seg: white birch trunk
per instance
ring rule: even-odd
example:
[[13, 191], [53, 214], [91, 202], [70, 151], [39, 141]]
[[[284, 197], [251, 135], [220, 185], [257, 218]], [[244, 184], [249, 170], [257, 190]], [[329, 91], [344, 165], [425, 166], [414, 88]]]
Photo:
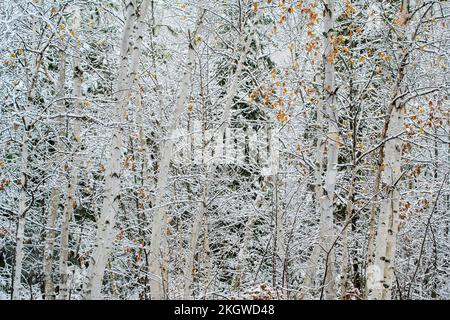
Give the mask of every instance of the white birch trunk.
[[[75, 100], [75, 112], [78, 114], [81, 108], [82, 88], [83, 72], [81, 68], [81, 58], [80, 45], [77, 40], [75, 44], [73, 63], [74, 73], [73, 80], [73, 94], [77, 100]], [[76, 6], [74, 10], [73, 30], [76, 36], [77, 36], [80, 30], [81, 20], [81, 14], [80, 7]], [[74, 138], [76, 142], [80, 142], [81, 138], [81, 123], [77, 118], [74, 123]]]
[[[58, 210], [60, 202], [60, 186], [55, 184], [52, 188], [50, 203], [50, 210], [47, 219], [47, 231], [45, 245], [43, 266], [45, 285], [44, 284], [45, 293], [45, 297], [47, 300], [51, 300], [55, 299], [55, 296], [53, 280], [53, 270], [52, 272], [54, 250], [55, 232], [55, 224], [58, 214]], [[56, 98], [58, 99], [57, 108], [59, 113], [64, 113], [64, 93], [66, 66], [66, 59], [65, 48], [61, 47], [59, 51], [59, 71], [57, 87], [57, 94]], [[56, 166], [60, 165], [62, 160], [60, 146], [61, 148], [60, 137], [62, 126], [62, 121], [59, 119], [56, 130], [57, 134], [55, 146], [56, 154]], [[57, 183], [63, 179], [59, 168], [57, 168], [55, 183]]]
[[[390, 295], [393, 278], [394, 259], [396, 238], [398, 232], [399, 210], [399, 203], [400, 197], [397, 185], [399, 179], [401, 175], [400, 160], [401, 140], [397, 139], [391, 139], [385, 143], [385, 155], [383, 165], [382, 182], [382, 192], [381, 209], [379, 217], [376, 240], [375, 255], [374, 263], [371, 280], [369, 294], [369, 299], [390, 299]], [[393, 109], [390, 118], [389, 128], [387, 132], [388, 137], [394, 136], [399, 134], [403, 127], [403, 115], [402, 106], [396, 104]]]
[[197, 244], [201, 229], [201, 225], [207, 209], [206, 203], [207, 187], [205, 186], [203, 194], [203, 198], [200, 204], [199, 209], [200, 210], [195, 216], [191, 233], [191, 237], [189, 243], [188, 254], [186, 258], [184, 270], [184, 290], [183, 299], [189, 299], [193, 298], [192, 289], [194, 278], [194, 266], [195, 262], [194, 260]]
[[134, 150], [134, 155], [136, 166], [136, 172], [140, 172], [140, 176], [136, 173], [136, 178], [138, 186], [137, 207], [136, 220], [141, 223], [146, 220], [142, 218], [145, 211], [145, 193], [145, 189], [144, 185], [148, 162], [147, 159], [148, 150], [144, 132], [144, 108], [142, 102], [142, 91], [139, 83], [138, 70], [143, 38], [144, 22], [150, 1], [144, 1], [141, 5], [140, 12], [137, 17], [137, 21], [133, 29], [133, 35], [134, 43], [131, 54], [131, 65], [130, 78], [132, 82], [132, 88], [134, 89], [131, 94], [130, 100], [135, 102], [136, 114], [135, 120], [138, 137], [138, 147]]
[[28, 132], [24, 132], [22, 143], [21, 158], [21, 171], [22, 175], [21, 182], [21, 189], [19, 197], [19, 212], [16, 236], [15, 261], [13, 284], [13, 288], [12, 299], [16, 300], [20, 299], [22, 269], [23, 265], [24, 251], [23, 253], [24, 239], [24, 234], [26, 218], [26, 199], [27, 197], [26, 192], [27, 176], [26, 178], [28, 163]]
[[326, 268], [327, 270], [325, 287], [325, 299], [336, 299], [335, 278], [334, 249], [331, 247], [335, 237], [333, 218], [334, 206], [334, 197], [337, 172], [337, 167], [340, 135], [337, 122], [336, 107], [335, 74], [334, 59], [328, 60], [334, 48], [332, 42], [332, 31], [334, 27], [334, 0], [325, 1], [329, 10], [325, 9], [324, 26], [324, 32], [326, 32], [327, 36], [324, 42], [325, 50], [325, 80], [324, 85], [327, 96], [326, 103], [326, 113], [328, 124], [327, 153], [328, 160], [325, 180], [324, 191], [323, 206], [325, 222], [325, 236], [326, 249], [328, 256]]
[[43, 268], [44, 276], [44, 291], [46, 300], [54, 300], [55, 296], [54, 290], [53, 275], [52, 269], [53, 263], [53, 256], [55, 236], [56, 236], [55, 227], [59, 202], [60, 193], [58, 188], [53, 188], [51, 195], [51, 204], [47, 219], [46, 228], [47, 231], [45, 243], [44, 254]]
[[[386, 181], [382, 181], [384, 185], [386, 182], [390, 189], [389, 196], [383, 200], [382, 206], [382, 210], [386, 208], [388, 213], [387, 222], [386, 247], [384, 263], [383, 286], [382, 299], [391, 300], [392, 287], [394, 279], [395, 255], [399, 222], [400, 194], [398, 184], [401, 177], [401, 154], [402, 140], [398, 139], [394, 139], [387, 142], [386, 149], [386, 167], [388, 167], [386, 174]], [[403, 122], [404, 106], [397, 104], [393, 116], [391, 130], [388, 136], [398, 136], [403, 129]]]
[[349, 270], [349, 255], [348, 240], [349, 228], [351, 228], [351, 223], [353, 208], [353, 197], [355, 188], [356, 178], [356, 165], [354, 161], [353, 165], [352, 172], [347, 200], [346, 209], [346, 214], [344, 222], [344, 229], [342, 237], [342, 253], [341, 276], [341, 289], [340, 294], [342, 298], [344, 296], [348, 288], [347, 286]]
[[64, 208], [63, 219], [61, 229], [60, 259], [59, 268], [60, 275], [59, 292], [58, 299], [63, 300], [68, 299], [68, 256], [69, 248], [68, 244], [69, 240], [69, 226], [70, 220], [74, 212], [74, 208], [76, 207], [75, 194], [77, 183], [78, 169], [75, 164], [72, 166], [66, 192], [67, 196]]
[[[383, 162], [381, 169], [381, 208], [378, 220], [377, 232], [375, 242], [375, 253], [373, 264], [368, 266], [368, 275], [366, 291], [369, 299], [377, 300], [384, 299], [390, 300], [394, 278], [396, 239], [398, 233], [399, 221], [400, 191], [399, 193], [398, 185], [402, 175], [401, 170], [401, 152], [402, 142], [398, 137], [403, 129], [403, 118], [405, 111], [405, 106], [399, 101], [398, 97], [401, 93], [401, 85], [404, 78], [409, 54], [407, 50], [401, 57], [400, 63], [392, 94], [392, 99], [388, 108], [387, 117], [384, 130], [386, 138], [395, 137], [385, 142]], [[409, 6], [408, 0], [403, 0], [400, 13], [404, 18], [409, 14], [408, 10]], [[406, 21], [400, 25], [399, 41], [405, 41]]]
[[120, 122], [114, 130], [112, 140], [112, 148], [105, 174], [105, 193], [99, 219], [97, 223], [97, 230], [95, 246], [88, 269], [87, 281], [84, 288], [83, 299], [102, 299], [101, 290], [103, 277], [114, 238], [113, 230], [115, 223], [115, 218], [119, 208], [120, 184], [122, 147], [123, 143], [123, 128], [122, 123], [126, 117], [126, 109], [128, 102], [129, 95], [125, 92], [127, 90], [128, 62], [129, 40], [135, 19], [135, 10], [134, 1], [129, 1], [126, 6], [126, 19], [121, 40], [117, 92], [115, 97], [116, 103], [116, 119]]
[[[65, 300], [68, 298], [68, 278], [69, 226], [70, 221], [76, 207], [75, 192], [77, 187], [78, 173], [78, 167], [79, 157], [75, 151], [70, 168], [69, 179], [66, 189], [66, 198], [62, 220], [61, 230], [59, 270], [60, 278], [58, 299]], [[81, 101], [82, 72], [80, 62], [80, 49], [78, 44], [76, 42], [73, 63], [74, 74], [73, 83], [73, 94], [75, 98], [75, 113], [79, 113]], [[80, 132], [80, 123], [78, 119], [75, 119], [74, 123], [73, 136], [75, 148], [76, 148], [81, 139]], [[74, 10], [73, 32], [77, 35], [80, 27], [80, 22], [81, 18], [80, 13], [80, 8], [76, 7]]]
[[163, 201], [169, 172], [169, 166], [174, 142], [171, 138], [173, 134], [178, 126], [179, 119], [182, 113], [185, 102], [187, 100], [191, 74], [194, 62], [194, 56], [193, 49], [190, 44], [188, 56], [187, 68], [182, 79], [179, 96], [176, 102], [175, 107], [173, 122], [170, 128], [167, 136], [169, 137], [163, 144], [161, 154], [161, 159], [159, 165], [157, 188], [157, 192], [155, 202], [156, 212], [152, 224], [152, 232], [150, 246], [150, 251], [149, 272], [153, 275], [150, 284], [152, 299], [164, 299], [163, 284], [161, 271], [162, 269], [160, 247], [162, 243], [161, 237], [167, 217], [164, 207], [161, 205]]
[[167, 215], [165, 208], [162, 204], [164, 199], [169, 172], [170, 160], [172, 156], [174, 141], [173, 136], [176, 131], [189, 94], [189, 90], [193, 68], [195, 63], [194, 56], [195, 37], [202, 22], [204, 13], [202, 10], [196, 25], [196, 30], [189, 41], [187, 64], [180, 85], [180, 92], [175, 104], [172, 122], [166, 135], [168, 138], [163, 143], [159, 165], [158, 177], [156, 189], [155, 207], [156, 211], [153, 219], [149, 252], [149, 271], [151, 275], [150, 285], [151, 295], [152, 299], [159, 300], [166, 298], [165, 289], [167, 289], [167, 275], [166, 277], [167, 265], [166, 249], [167, 243], [166, 236], [161, 234], [166, 231], [167, 219]]
[[[379, 276], [377, 271], [375, 267], [375, 242], [377, 234], [377, 213], [378, 208], [376, 200], [378, 196], [377, 196], [380, 190], [381, 173], [382, 173], [381, 169], [384, 161], [384, 146], [382, 146], [379, 154], [378, 161], [378, 167], [375, 180], [374, 193], [374, 204], [372, 205], [369, 223], [368, 241], [367, 262], [366, 290], [365, 293], [366, 297], [369, 296], [370, 292], [375, 284], [375, 278]], [[385, 137], [386, 133], [382, 134], [382, 139], [386, 138]]]
[[[339, 132], [336, 115], [335, 70], [333, 59], [329, 58], [333, 50], [332, 37], [334, 22], [334, 0], [329, 0], [324, 2], [324, 13], [323, 30], [325, 35], [324, 42], [324, 101], [320, 110], [318, 110], [318, 125], [320, 130], [325, 125], [326, 120], [327, 132], [327, 137], [325, 142], [321, 141], [319, 135], [316, 156], [316, 200], [318, 204], [316, 207], [320, 213], [319, 241], [313, 250], [306, 276], [303, 284], [304, 290], [308, 290], [311, 285], [317, 270], [320, 253], [320, 247], [322, 247], [324, 252], [326, 263], [325, 284], [325, 299], [336, 299], [335, 278], [334, 248], [332, 246], [335, 237], [334, 224], [333, 220], [335, 183], [337, 175], [337, 166], [339, 146]], [[326, 160], [326, 169], [322, 168], [322, 163]], [[301, 299], [305, 296], [302, 292]], [[323, 116], [319, 113], [323, 112]]]

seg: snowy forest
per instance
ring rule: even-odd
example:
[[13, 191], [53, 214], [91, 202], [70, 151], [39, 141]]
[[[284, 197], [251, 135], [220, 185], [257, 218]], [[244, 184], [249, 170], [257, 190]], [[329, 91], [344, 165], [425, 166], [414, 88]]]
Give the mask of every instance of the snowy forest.
[[0, 9], [0, 300], [182, 300], [371, 300], [450, 299], [450, 115], [449, 102], [450, 2], [431, 0], [1, 0]]

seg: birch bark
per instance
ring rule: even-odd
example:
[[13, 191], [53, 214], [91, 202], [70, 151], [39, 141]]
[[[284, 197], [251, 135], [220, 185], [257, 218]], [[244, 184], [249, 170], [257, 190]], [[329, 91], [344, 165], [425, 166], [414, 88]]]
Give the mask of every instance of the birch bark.
[[184, 272], [184, 280], [185, 278], [184, 287], [184, 291], [183, 298], [188, 299], [193, 298], [192, 286], [194, 281], [194, 260], [197, 244], [201, 229], [201, 224], [206, 214], [207, 206], [206, 200], [208, 186], [204, 186], [203, 196], [199, 208], [200, 211], [195, 215], [195, 220], [194, 220], [189, 243], [188, 254], [185, 261]]
[[[69, 224], [75, 208], [76, 207], [75, 192], [77, 188], [79, 157], [76, 151], [71, 162], [69, 165], [69, 180], [66, 189], [66, 198], [62, 220], [61, 230], [59, 270], [60, 278], [58, 299], [63, 300], [68, 299], [68, 263], [69, 241]], [[73, 94], [75, 98], [75, 113], [78, 113], [80, 109], [81, 99], [82, 71], [80, 63], [80, 48], [78, 43], [76, 43], [73, 61]], [[80, 123], [77, 117], [74, 122], [73, 137], [73, 145], [77, 148], [81, 139], [80, 132]], [[74, 10], [73, 30], [75, 34], [78, 34], [81, 19], [80, 8], [76, 7]]]
[[126, 108], [128, 104], [129, 95], [127, 91], [129, 40], [136, 16], [135, 1], [131, 0], [126, 4], [126, 17], [121, 40], [117, 89], [115, 96], [116, 105], [115, 109], [116, 113], [116, 119], [120, 122], [115, 128], [113, 133], [111, 154], [106, 168], [105, 185], [105, 193], [99, 219], [97, 223], [97, 228], [96, 241], [93, 254], [88, 269], [87, 280], [84, 289], [83, 295], [84, 299], [101, 299], [101, 292], [102, 282], [109, 255], [114, 237], [113, 230], [115, 223], [115, 218], [119, 208], [121, 165], [121, 160], [123, 140], [123, 128], [122, 124], [126, 119]]
[[195, 38], [203, 21], [204, 10], [202, 10], [196, 23], [196, 29], [192, 35], [190, 35], [186, 68], [183, 75], [180, 86], [180, 92], [175, 104], [175, 108], [172, 121], [167, 134], [168, 139], [163, 142], [161, 153], [156, 190], [155, 206], [156, 210], [152, 223], [151, 238], [149, 252], [149, 271], [152, 275], [150, 282], [151, 295], [152, 299], [159, 300], [166, 298], [164, 290], [167, 286], [165, 273], [167, 269], [165, 253], [167, 242], [162, 233], [167, 224], [167, 215], [165, 208], [162, 204], [164, 198], [169, 172], [170, 160], [172, 156], [174, 142], [172, 138], [178, 127], [179, 122], [188, 97], [192, 74], [195, 62], [194, 58], [195, 50]]
[[[400, 52], [405, 52], [401, 57], [394, 86], [392, 90], [392, 95], [386, 118], [384, 129], [382, 136], [389, 137], [394, 137], [384, 143], [384, 148], [381, 152], [382, 164], [379, 169], [380, 173], [381, 190], [381, 208], [378, 220], [374, 251], [375, 255], [372, 264], [368, 266], [368, 275], [366, 291], [368, 298], [377, 300], [384, 299], [391, 299], [391, 293], [394, 275], [394, 262], [396, 243], [396, 238], [398, 233], [399, 221], [399, 210], [400, 194], [398, 186], [400, 180], [402, 176], [401, 169], [401, 150], [402, 142], [399, 136], [402, 132], [405, 109], [404, 104], [400, 101], [399, 97], [402, 92], [402, 84], [405, 74], [409, 53], [409, 49], [401, 48]], [[401, 23], [398, 38], [399, 42], [405, 41], [405, 32], [409, 11], [409, 0], [403, 0], [400, 12], [400, 17], [405, 20]]]
[[346, 207], [346, 214], [344, 222], [344, 229], [342, 239], [343, 246], [342, 251], [341, 277], [341, 282], [340, 286], [341, 288], [340, 292], [341, 296], [344, 296], [348, 288], [348, 275], [350, 271], [349, 268], [349, 261], [348, 234], [349, 234], [348, 229], [350, 228], [349, 224], [351, 223], [352, 214], [353, 210], [353, 198], [356, 180], [356, 166], [354, 165], [352, 169], [352, 176], [350, 182], [349, 190]]
[[24, 244], [24, 233], [26, 218], [26, 210], [27, 212], [26, 203], [27, 196], [26, 192], [27, 180], [28, 156], [28, 144], [29, 138], [27, 129], [23, 136], [22, 144], [21, 157], [21, 176], [22, 174], [21, 183], [21, 189], [19, 199], [19, 213], [17, 229], [16, 234], [15, 263], [13, 283], [13, 288], [12, 299], [16, 300], [20, 299], [21, 279], [24, 254], [23, 250]]
[[[333, 53], [332, 35], [334, 24], [334, 0], [324, 1], [324, 12], [323, 29], [325, 37], [323, 42], [324, 48], [324, 100], [317, 113], [317, 120], [319, 131], [322, 132], [326, 126], [327, 133], [325, 142], [318, 136], [318, 141], [316, 155], [316, 170], [315, 174], [316, 182], [316, 199], [317, 203], [316, 208], [320, 214], [319, 241], [313, 250], [304, 283], [304, 290], [308, 290], [311, 285], [317, 270], [318, 263], [320, 258], [320, 249], [321, 247], [325, 255], [325, 293], [325, 299], [336, 299], [335, 278], [334, 248], [332, 246], [335, 234], [333, 218], [335, 185], [337, 174], [337, 165], [340, 139], [337, 121], [336, 112], [335, 71]], [[326, 162], [326, 168], [322, 167], [324, 162]], [[306, 295], [302, 292], [301, 299]]]
[[[43, 267], [45, 282], [44, 288], [45, 290], [45, 298], [48, 300], [54, 300], [55, 298], [53, 279], [53, 260], [55, 236], [55, 224], [58, 214], [58, 210], [60, 202], [60, 186], [54, 185], [52, 188], [50, 203], [50, 210], [48, 214], [46, 227], [47, 231], [45, 243]], [[59, 113], [63, 113], [65, 101], [64, 98], [64, 89], [66, 78], [66, 59], [65, 46], [61, 43], [61, 47], [59, 51], [59, 59], [57, 91], [57, 108]], [[56, 130], [57, 135], [55, 144], [56, 156], [55, 166], [60, 166], [62, 159], [60, 147], [61, 132], [63, 123], [59, 119]], [[62, 180], [62, 175], [58, 167], [56, 170], [56, 183]]]

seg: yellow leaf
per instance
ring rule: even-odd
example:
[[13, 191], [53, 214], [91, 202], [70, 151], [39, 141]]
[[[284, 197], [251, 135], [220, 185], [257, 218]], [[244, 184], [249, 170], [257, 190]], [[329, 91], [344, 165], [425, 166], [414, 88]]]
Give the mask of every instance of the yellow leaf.
[[287, 116], [284, 111], [285, 110], [281, 109], [277, 112], [277, 116], [276, 117], [279, 122], [283, 123], [287, 121]]
[[274, 79], [275, 81], [277, 74], [277, 73], [276, 69], [272, 69], [271, 73], [272, 79]]
[[197, 35], [196, 36], [194, 40], [195, 45], [196, 45], [200, 44], [202, 40], [201, 36]]

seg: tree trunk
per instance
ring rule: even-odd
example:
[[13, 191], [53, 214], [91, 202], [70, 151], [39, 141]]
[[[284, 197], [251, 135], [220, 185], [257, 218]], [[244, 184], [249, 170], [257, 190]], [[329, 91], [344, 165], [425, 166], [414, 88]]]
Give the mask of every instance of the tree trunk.
[[[400, 196], [398, 188], [399, 179], [401, 178], [401, 168], [400, 164], [401, 156], [401, 140], [397, 138], [388, 140], [385, 144], [385, 154], [382, 173], [381, 208], [377, 230], [374, 265], [372, 270], [373, 282], [369, 283], [369, 298], [378, 300], [381, 299], [390, 299], [390, 295], [393, 279], [394, 258], [399, 219], [399, 206]], [[390, 124], [387, 133], [387, 137], [397, 136], [401, 131], [403, 127], [403, 119], [404, 107], [396, 103], [390, 115]]]
[[[55, 296], [53, 280], [53, 262], [55, 234], [55, 224], [58, 214], [58, 210], [60, 202], [60, 185], [54, 185], [52, 189], [50, 203], [50, 209], [47, 220], [47, 234], [45, 243], [43, 267], [45, 282], [44, 288], [45, 290], [45, 298], [48, 300], [54, 300]], [[57, 94], [56, 98], [58, 99], [57, 106], [58, 112], [63, 113], [64, 111], [64, 93], [66, 66], [66, 59], [65, 48], [61, 46], [59, 53], [59, 73], [57, 87]], [[54, 165], [57, 166], [55, 184], [62, 180], [62, 175], [58, 167], [61, 165], [62, 153], [60, 149], [61, 145], [62, 121], [58, 121], [56, 130], [57, 134], [55, 146], [56, 154]]]
[[[377, 232], [375, 242], [375, 253], [373, 264], [368, 266], [368, 276], [366, 290], [369, 299], [391, 299], [391, 293], [394, 277], [394, 261], [396, 245], [396, 238], [398, 233], [400, 196], [398, 185], [402, 176], [401, 169], [401, 153], [402, 141], [399, 137], [403, 129], [403, 118], [405, 111], [405, 106], [400, 101], [402, 83], [405, 76], [405, 71], [409, 55], [409, 50], [404, 48], [400, 48], [401, 53], [406, 49], [406, 51], [401, 57], [392, 93], [391, 101], [389, 105], [382, 137], [390, 138], [385, 143], [380, 155], [383, 161], [380, 169], [381, 175], [381, 207], [378, 219]], [[403, 0], [400, 13], [404, 17], [408, 16], [409, 0]], [[400, 25], [400, 29], [398, 40], [404, 42], [406, 21]]]
[[201, 225], [204, 218], [206, 214], [207, 208], [206, 198], [207, 192], [207, 187], [205, 184], [203, 194], [203, 198], [200, 203], [199, 210], [200, 210], [195, 216], [191, 233], [191, 237], [189, 243], [188, 254], [186, 258], [184, 270], [184, 280], [185, 278], [184, 287], [184, 293], [183, 298], [188, 299], [193, 298], [193, 292], [192, 287], [194, 280], [194, 273], [195, 256], [197, 244], [201, 229]]
[[167, 134], [168, 139], [164, 141], [161, 152], [156, 191], [155, 205], [156, 211], [153, 219], [150, 245], [149, 260], [149, 271], [152, 275], [150, 282], [151, 295], [152, 299], [159, 300], [166, 298], [166, 294], [163, 288], [167, 288], [167, 284], [164, 280], [166, 272], [168, 268], [166, 264], [167, 258], [165, 257], [167, 250], [167, 245], [166, 235], [161, 233], [166, 231], [167, 221], [167, 215], [165, 208], [162, 204], [164, 199], [169, 172], [169, 167], [174, 145], [173, 136], [177, 129], [186, 102], [188, 98], [193, 68], [195, 63], [194, 56], [195, 36], [197, 35], [203, 20], [204, 11], [202, 9], [196, 24], [196, 29], [189, 40], [187, 63], [186, 68], [180, 86], [180, 92], [175, 104], [172, 122]]
[[101, 299], [101, 292], [102, 282], [107, 262], [114, 238], [113, 230], [115, 223], [115, 218], [119, 208], [121, 165], [121, 160], [123, 140], [123, 128], [122, 124], [126, 119], [126, 108], [128, 104], [129, 94], [127, 93], [128, 77], [128, 62], [129, 40], [133, 26], [135, 22], [135, 10], [134, 1], [129, 1], [126, 6], [126, 21], [124, 27], [121, 41], [117, 91], [115, 98], [116, 104], [116, 118], [120, 123], [115, 127], [113, 132], [111, 153], [105, 173], [105, 193], [99, 219], [97, 223], [97, 228], [96, 241], [90, 264], [88, 269], [87, 280], [84, 289], [83, 295], [84, 299]]
[[27, 209], [26, 207], [27, 189], [26, 191], [27, 183], [28, 153], [28, 139], [29, 141], [28, 130], [23, 135], [22, 145], [21, 166], [21, 189], [19, 199], [19, 214], [16, 235], [15, 262], [14, 271], [13, 286], [12, 299], [17, 301], [21, 297], [20, 293], [21, 289], [21, 280], [23, 264], [24, 252], [23, 252], [25, 231], [26, 213]]
[[[316, 199], [317, 203], [316, 207], [320, 213], [320, 228], [319, 241], [313, 250], [313, 252], [304, 282], [304, 290], [308, 290], [311, 285], [317, 270], [318, 261], [321, 253], [319, 248], [323, 249], [325, 256], [325, 268], [326, 272], [323, 285], [325, 288], [325, 299], [336, 299], [335, 278], [334, 248], [332, 247], [335, 235], [333, 218], [334, 204], [335, 183], [337, 175], [337, 170], [338, 154], [340, 139], [336, 113], [335, 71], [333, 53], [332, 35], [334, 24], [334, 0], [324, 1], [324, 15], [323, 28], [325, 37], [323, 42], [324, 46], [324, 100], [320, 108], [317, 113], [317, 120], [319, 131], [324, 132], [321, 130], [325, 125], [327, 129], [326, 141], [321, 141], [320, 135], [318, 138], [316, 156]], [[326, 160], [326, 169], [324, 171], [323, 164]], [[304, 292], [300, 296], [304, 298]]]
[[[75, 208], [76, 207], [75, 192], [77, 188], [79, 156], [75, 150], [72, 162], [70, 165], [69, 180], [66, 189], [66, 198], [61, 226], [60, 255], [59, 268], [60, 278], [58, 299], [63, 300], [68, 299], [68, 273], [69, 231], [69, 224]], [[83, 75], [80, 64], [80, 49], [78, 44], [75, 44], [75, 53], [73, 61], [73, 71], [74, 75], [73, 84], [73, 94], [75, 98], [75, 113], [79, 113], [82, 95], [81, 93], [82, 77]], [[81, 139], [80, 132], [80, 123], [78, 119], [75, 119], [73, 134], [73, 143], [76, 149]], [[76, 6], [74, 14], [73, 31], [77, 34], [80, 27], [80, 8]]]

